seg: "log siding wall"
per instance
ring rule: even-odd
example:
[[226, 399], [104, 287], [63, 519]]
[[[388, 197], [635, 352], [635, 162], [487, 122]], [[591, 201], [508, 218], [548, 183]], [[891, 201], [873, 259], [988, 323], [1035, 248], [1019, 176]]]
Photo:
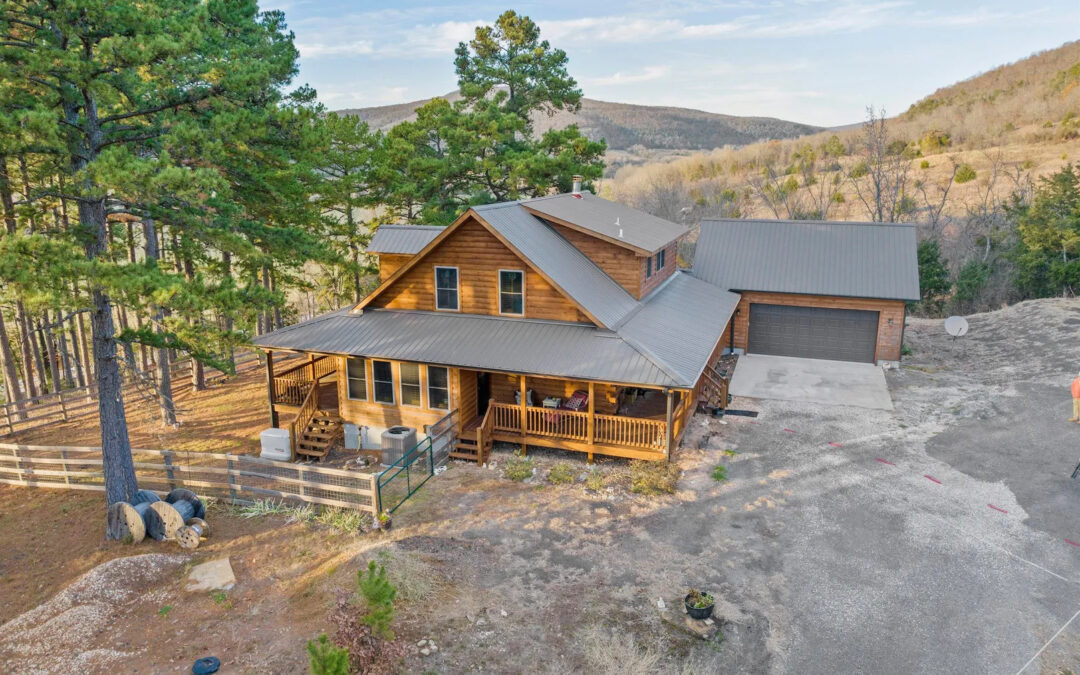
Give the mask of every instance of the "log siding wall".
[[878, 311], [879, 317], [875, 361], [899, 361], [905, 314], [905, 302], [898, 300], [873, 299], [758, 292], [742, 292], [736, 313], [722, 339], [722, 344], [727, 347], [730, 343], [730, 331], [734, 328], [734, 344], [736, 348], [747, 349], [747, 338], [751, 303]]
[[464, 223], [435, 249], [430, 252], [414, 267], [397, 280], [372, 302], [372, 307], [435, 311], [434, 266], [458, 267], [459, 276], [459, 304], [461, 313], [499, 315], [498, 270], [525, 270], [525, 318], [581, 322], [589, 322], [588, 318], [571, 302], [479, 223], [471, 221]]

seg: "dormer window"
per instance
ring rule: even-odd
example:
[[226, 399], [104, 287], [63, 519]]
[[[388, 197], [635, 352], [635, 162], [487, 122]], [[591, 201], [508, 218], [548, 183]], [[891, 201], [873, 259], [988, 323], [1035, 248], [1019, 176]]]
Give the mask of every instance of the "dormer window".
[[499, 270], [499, 310], [501, 314], [520, 316], [524, 314], [524, 272], [520, 270]]
[[459, 282], [458, 267], [443, 267], [435, 266], [435, 301], [437, 310], [454, 311], [460, 311], [459, 294]]

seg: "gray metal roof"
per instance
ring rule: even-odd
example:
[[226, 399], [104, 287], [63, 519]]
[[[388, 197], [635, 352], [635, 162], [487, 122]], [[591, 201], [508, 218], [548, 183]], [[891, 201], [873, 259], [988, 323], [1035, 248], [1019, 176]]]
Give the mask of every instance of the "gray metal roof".
[[360, 314], [341, 310], [255, 338], [255, 344], [264, 347], [411, 361], [460, 367], [658, 386], [694, 386], [690, 383], [674, 381], [662, 368], [613, 333], [589, 325], [476, 315], [449, 314], [420, 311], [369, 309]]
[[721, 337], [740, 299], [738, 294], [725, 291], [683, 272], [677, 272], [643, 302], [641, 308], [618, 329], [619, 335], [659, 361], [677, 380], [686, 383], [695, 383]]
[[906, 300], [919, 300], [919, 286], [915, 227], [907, 224], [758, 220], [709, 220], [702, 222], [693, 269], [694, 276], [724, 289], [735, 291], [758, 291]]
[[655, 252], [689, 231], [687, 227], [599, 197], [583, 191], [579, 196], [567, 193], [521, 201], [524, 206], [550, 217], [570, 223], [580, 228], [590, 230], [611, 239], [623, 241], [629, 245], [650, 252]]
[[443, 231], [445, 227], [417, 225], [394, 225], [386, 224], [377, 228], [367, 248], [368, 253], [395, 254], [416, 254]]
[[517, 201], [474, 207], [474, 211], [564, 291], [606, 327], [613, 328], [637, 306], [637, 301], [623, 288], [580, 251], [548, 225], [528, 212]]

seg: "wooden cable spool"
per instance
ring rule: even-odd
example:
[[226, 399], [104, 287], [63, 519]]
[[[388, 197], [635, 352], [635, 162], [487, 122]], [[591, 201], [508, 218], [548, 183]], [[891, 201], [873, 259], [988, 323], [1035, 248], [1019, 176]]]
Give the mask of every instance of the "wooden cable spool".
[[174, 504], [180, 501], [186, 501], [191, 503], [194, 508], [194, 518], [205, 519], [205, 506], [199, 497], [191, 490], [184, 488], [176, 488], [167, 495], [164, 501], [170, 504]]
[[146, 534], [157, 540], [162, 541], [174, 538], [178, 530], [184, 526], [186, 520], [194, 517], [195, 507], [190, 501], [178, 501], [172, 504], [162, 501], [150, 503], [146, 515]]
[[140, 543], [145, 537], [147, 532], [145, 515], [151, 503], [161, 501], [157, 494], [148, 490], [139, 490], [132, 498], [132, 503], [124, 502], [116, 502], [107, 509], [107, 530], [110, 538], [133, 543]]
[[176, 540], [182, 548], [192, 550], [198, 548], [201, 542], [201, 538], [209, 536], [210, 529], [208, 523], [204, 520], [198, 517], [194, 517], [187, 520], [184, 526], [179, 529], [176, 534]]

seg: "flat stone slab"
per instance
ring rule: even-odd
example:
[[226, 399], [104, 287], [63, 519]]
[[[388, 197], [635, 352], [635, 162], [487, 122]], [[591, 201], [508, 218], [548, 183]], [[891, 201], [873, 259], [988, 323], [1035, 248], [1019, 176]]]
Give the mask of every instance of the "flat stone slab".
[[229, 590], [235, 585], [236, 579], [228, 557], [214, 560], [194, 566], [189, 573], [186, 590], [194, 592], [216, 590]]
[[662, 620], [677, 628], [706, 641], [712, 640], [720, 632], [721, 625], [719, 621], [714, 618], [702, 620], [693, 619], [686, 614], [685, 607], [679, 602], [679, 609], [673, 610], [668, 606], [659, 611]]
[[731, 395], [751, 398], [796, 401], [830, 405], [844, 405], [892, 411], [893, 407], [883, 370], [874, 364], [750, 354], [740, 356], [731, 379], [729, 391]]

